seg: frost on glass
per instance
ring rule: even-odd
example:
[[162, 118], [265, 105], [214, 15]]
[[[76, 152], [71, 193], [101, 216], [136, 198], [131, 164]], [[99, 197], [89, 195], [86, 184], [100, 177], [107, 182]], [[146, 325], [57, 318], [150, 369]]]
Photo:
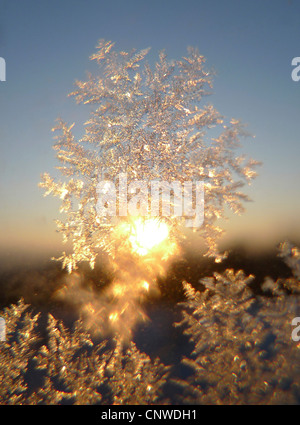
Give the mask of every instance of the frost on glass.
[[[127, 173], [128, 184], [134, 180], [151, 181], [203, 181], [205, 190], [205, 220], [199, 231], [207, 246], [207, 255], [217, 256], [217, 240], [223, 230], [215, 224], [217, 219], [223, 217], [225, 204], [238, 213], [243, 210], [243, 203], [249, 198], [240, 191], [245, 182], [250, 182], [256, 175], [254, 169], [257, 162], [237, 152], [240, 145], [240, 138], [246, 134], [241, 123], [234, 119], [227, 123], [219, 113], [206, 99], [212, 88], [212, 73], [205, 69], [205, 59], [195, 48], [189, 48], [186, 56], [179, 60], [168, 61], [165, 52], [161, 52], [157, 62], [151, 67], [146, 60], [149, 49], [116, 52], [113, 43], [100, 40], [96, 52], [90, 59], [97, 62], [99, 69], [98, 75], [89, 75], [88, 81], [77, 81], [75, 90], [71, 94], [78, 103], [90, 105], [91, 111], [89, 119], [84, 123], [85, 133], [81, 140], [76, 140], [73, 131], [74, 124], [70, 125], [60, 120], [54, 130], [58, 131], [54, 148], [60, 164], [61, 180], [56, 180], [47, 173], [43, 175], [41, 185], [45, 190], [46, 195], [51, 194], [61, 199], [61, 210], [65, 217], [56, 223], [65, 240], [72, 241], [73, 251], [70, 255], [64, 254], [60, 259], [70, 272], [82, 261], [88, 261], [93, 268], [100, 248], [114, 256], [116, 243], [113, 232], [115, 221], [113, 217], [97, 216], [96, 206], [97, 200], [96, 186], [100, 180], [107, 179], [116, 183], [120, 173]], [[182, 217], [165, 217], [173, 236], [179, 237], [179, 227], [182, 222]]]
[[[166, 365], [158, 358], [154, 359], [139, 349], [134, 342], [123, 343], [119, 334], [110, 339], [94, 340], [82, 320], [77, 320], [71, 329], [48, 313], [46, 325], [40, 314], [35, 314], [22, 300], [0, 312], [7, 325], [7, 337], [0, 347], [0, 404], [174, 404], [300, 404], [300, 343], [291, 339], [292, 319], [300, 314], [299, 289], [300, 285], [299, 278], [280, 279], [272, 285], [270, 279], [260, 295], [255, 295], [250, 287], [255, 276], [228, 269], [223, 273], [216, 273], [211, 277], [201, 279], [201, 289], [196, 289], [187, 282], [183, 282], [186, 299], [175, 307], [181, 310], [182, 320], [176, 326], [189, 337], [194, 349], [192, 353], [181, 356], [182, 368], [176, 364]], [[293, 261], [298, 255], [298, 249], [288, 244], [280, 246], [287, 260]], [[170, 345], [170, 353], [176, 348], [174, 343]]]
[[164, 402], [162, 389], [169, 374], [169, 368], [163, 365], [158, 359], [152, 360], [144, 353], [139, 351], [133, 341], [124, 348], [117, 337], [110, 341], [104, 340], [96, 345], [92, 340], [81, 320], [77, 321], [71, 330], [65, 327], [63, 323], [57, 320], [49, 313], [47, 327], [40, 332], [36, 331], [38, 327], [39, 314], [34, 315], [22, 300], [16, 305], [12, 305], [3, 311], [8, 325], [7, 334], [7, 341], [1, 345], [0, 356], [0, 404], [142, 404], [158, 402]]
[[[191, 358], [183, 358], [182, 363], [194, 371], [186, 381], [177, 380], [177, 384], [183, 388], [183, 394], [181, 398], [184, 402], [204, 404], [300, 404], [300, 346], [292, 340], [292, 319], [298, 315], [300, 310], [299, 293], [300, 283], [298, 278], [280, 279], [275, 283], [267, 277], [261, 289], [271, 292], [272, 296], [254, 296], [249, 286], [254, 276], [245, 276], [243, 271], [234, 272], [231, 268], [223, 274], [214, 273], [214, 277], [202, 279], [201, 283], [206, 287], [202, 292], [197, 291], [187, 282], [183, 283], [187, 299], [183, 305], [183, 319], [177, 326], [181, 325], [195, 347]], [[283, 243], [280, 250], [293, 266], [299, 250]]]
[[[113, 43], [101, 40], [92, 58], [99, 66], [99, 74], [83, 82], [78, 81], [73, 94], [77, 102], [90, 105], [91, 114], [84, 127], [86, 132], [80, 141], [76, 139], [73, 126], [59, 120], [55, 145], [61, 178], [57, 180], [45, 172], [41, 185], [47, 193], [60, 198], [62, 218], [56, 222], [65, 241], [72, 242], [72, 252], [59, 258], [70, 273], [55, 295], [74, 303], [80, 309], [80, 316], [71, 329], [51, 314], [35, 313], [21, 300], [0, 312], [6, 323], [6, 340], [0, 343], [0, 404], [215, 404], [300, 403], [299, 343], [291, 339], [293, 317], [299, 316], [299, 249], [286, 242], [280, 246], [280, 255], [292, 270], [291, 277], [274, 280], [268, 276], [268, 269], [259, 295], [254, 295], [251, 285], [255, 276], [231, 269], [200, 280], [199, 289], [184, 281], [185, 300], [175, 307], [181, 311], [182, 320], [174, 325], [187, 335], [194, 349], [190, 356], [186, 351], [179, 364], [166, 364], [142, 351], [134, 341], [136, 321], [148, 319], [142, 305], [144, 300], [159, 294], [157, 278], [166, 272], [169, 262], [180, 254], [181, 227], [184, 218], [168, 216], [150, 223], [140, 218], [124, 217], [120, 220], [97, 214], [97, 183], [105, 178], [117, 183], [119, 173], [127, 173], [128, 181], [203, 181], [205, 189], [205, 220], [198, 234], [206, 241], [207, 254], [219, 261], [224, 257], [217, 251], [217, 240], [222, 231], [216, 220], [223, 217], [226, 206], [239, 213], [248, 197], [239, 189], [254, 178], [257, 162], [240, 155], [240, 138], [246, 134], [241, 123], [233, 119], [228, 123], [206, 100], [212, 88], [212, 74], [205, 69], [203, 57], [192, 47], [181, 60], [169, 61], [163, 51], [152, 67], [145, 59], [149, 51], [115, 52]], [[75, 270], [80, 262], [85, 261], [93, 267], [101, 250], [109, 255], [113, 273], [111, 284], [97, 292], [91, 287], [83, 285], [81, 271]], [[159, 243], [151, 243], [156, 229], [160, 235]], [[90, 331], [95, 328], [100, 331], [101, 338]]]
[[[215, 108], [205, 100], [212, 90], [212, 73], [205, 69], [205, 60], [195, 48], [189, 48], [186, 56], [179, 60], [170, 61], [164, 52], [160, 53], [157, 62], [151, 67], [146, 59], [149, 49], [127, 52], [114, 51], [114, 43], [101, 40], [91, 59], [98, 64], [99, 73], [88, 77], [88, 81], [77, 81], [75, 90], [71, 94], [78, 103], [89, 105], [90, 117], [84, 124], [84, 136], [78, 141], [74, 134], [75, 123], [70, 125], [60, 120], [54, 130], [58, 131], [54, 147], [60, 166], [61, 180], [54, 179], [47, 173], [43, 174], [40, 186], [45, 189], [45, 195], [51, 194], [61, 199], [62, 218], [56, 221], [64, 241], [72, 244], [72, 251], [58, 258], [71, 274], [80, 262], [88, 262], [93, 269], [99, 252], [107, 252], [114, 275], [112, 283], [102, 296], [76, 290], [81, 309], [87, 315], [89, 324], [98, 330], [111, 328], [125, 339], [130, 339], [135, 325], [138, 321], [146, 319], [142, 306], [143, 301], [151, 295], [159, 294], [157, 277], [165, 274], [169, 264], [180, 252], [180, 242], [184, 236], [183, 228], [186, 217], [174, 215], [151, 217], [151, 182], [156, 181], [169, 183], [204, 182], [204, 223], [197, 229], [206, 246], [206, 255], [214, 257], [219, 262], [226, 254], [218, 254], [217, 241], [223, 230], [217, 225], [217, 219], [223, 218], [225, 205], [237, 213], [241, 212], [247, 197], [240, 188], [256, 176], [255, 167], [258, 163], [240, 154], [240, 138], [246, 135], [242, 124], [234, 118], [227, 123]], [[120, 183], [119, 176], [126, 174], [127, 186], [136, 181], [146, 182], [148, 189], [146, 215], [141, 217], [128, 216], [100, 215], [97, 208], [98, 196], [97, 188], [100, 181], [106, 180], [118, 187]], [[73, 273], [69, 281], [70, 290], [73, 294], [77, 278]], [[120, 201], [117, 197], [115, 210], [119, 211]], [[197, 195], [193, 192], [193, 201]]]

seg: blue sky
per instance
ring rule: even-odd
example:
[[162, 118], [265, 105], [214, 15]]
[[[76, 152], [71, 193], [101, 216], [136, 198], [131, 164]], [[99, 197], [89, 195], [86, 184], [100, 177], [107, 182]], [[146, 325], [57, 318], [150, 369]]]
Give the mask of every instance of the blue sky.
[[248, 130], [256, 136], [253, 142], [246, 142], [244, 151], [264, 163], [259, 176], [247, 191], [254, 202], [247, 205], [247, 212], [241, 217], [231, 217], [227, 225], [229, 238], [259, 245], [287, 237], [296, 239], [300, 237], [299, 215], [300, 211], [299, 189], [300, 175], [299, 161], [300, 147], [300, 84], [291, 80], [292, 58], [300, 55], [300, 2], [295, 0], [153, 0], [99, 1], [93, 0], [10, 0], [0, 2], [0, 56], [6, 60], [7, 82], [0, 82], [0, 232], [0, 250], [8, 252], [35, 249], [52, 251], [62, 239], [55, 232], [53, 221], [58, 215], [58, 202], [52, 198], [43, 198], [41, 189], [37, 187], [42, 171], [52, 172], [56, 163], [52, 146], [53, 142], [51, 129], [59, 115], [68, 122], [84, 123], [85, 112], [66, 96], [72, 91], [74, 79], [85, 79], [86, 71], [95, 69], [89, 59], [99, 38], [116, 41], [116, 48], [122, 50], [151, 47], [150, 58], [154, 60], [159, 50], [166, 49], [169, 58], [179, 59], [190, 45], [197, 47], [207, 60], [207, 67], [215, 70], [214, 94], [209, 100], [223, 115], [240, 119], [248, 125]]

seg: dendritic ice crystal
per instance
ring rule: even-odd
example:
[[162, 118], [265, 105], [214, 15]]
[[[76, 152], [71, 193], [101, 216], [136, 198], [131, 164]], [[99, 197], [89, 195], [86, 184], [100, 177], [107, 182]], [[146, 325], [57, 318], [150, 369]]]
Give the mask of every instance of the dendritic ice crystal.
[[[246, 134], [240, 122], [233, 119], [226, 124], [223, 118], [211, 104], [204, 102], [212, 87], [212, 73], [205, 69], [205, 59], [193, 48], [189, 48], [186, 56], [179, 60], [168, 60], [165, 53], [161, 52], [155, 65], [151, 67], [146, 59], [149, 49], [127, 52], [114, 50], [114, 43], [100, 40], [96, 52], [90, 58], [99, 64], [99, 73], [95, 76], [89, 75], [87, 81], [77, 81], [75, 90], [71, 95], [80, 103], [92, 105], [92, 111], [89, 118], [85, 123], [85, 135], [79, 140], [75, 139], [72, 126], [60, 120], [55, 130], [61, 131], [54, 146], [61, 164], [59, 168], [63, 179], [56, 181], [47, 172], [43, 175], [41, 185], [47, 194], [58, 196], [62, 202], [60, 210], [66, 218], [56, 221], [65, 241], [72, 241], [73, 251], [70, 255], [64, 254], [60, 259], [70, 272], [82, 261], [88, 261], [93, 268], [100, 249], [114, 255], [115, 243], [115, 221], [113, 217], [97, 216], [97, 185], [104, 177], [116, 183], [120, 173], [126, 173], [128, 181], [165, 181], [169, 182], [204, 181], [205, 218], [199, 234], [207, 244], [207, 255], [218, 258], [217, 239], [223, 230], [216, 225], [216, 219], [223, 217], [226, 204], [235, 212], [241, 212], [247, 196], [239, 189], [256, 175], [254, 168], [259, 163], [238, 154], [240, 138]], [[178, 239], [183, 217], [159, 217], [167, 223], [170, 230], [170, 238]]]
[[[274, 285], [273, 297], [255, 296], [249, 286], [254, 276], [246, 276], [242, 270], [236, 271], [229, 269], [222, 274], [214, 273], [214, 277], [202, 279], [201, 283], [205, 286], [205, 291], [197, 291], [187, 282], [183, 283], [187, 299], [183, 304], [183, 320], [176, 324], [185, 327], [184, 331], [189, 337], [195, 348], [190, 357], [184, 357], [181, 362], [193, 371], [187, 380], [177, 380], [177, 385], [182, 386], [182, 399], [184, 403], [201, 404], [300, 404], [300, 382], [299, 351], [300, 345], [291, 339], [292, 321], [299, 313], [299, 278], [279, 279]], [[298, 249], [286, 243], [280, 248], [288, 264], [296, 260]], [[287, 255], [286, 251], [289, 247], [294, 251]]]

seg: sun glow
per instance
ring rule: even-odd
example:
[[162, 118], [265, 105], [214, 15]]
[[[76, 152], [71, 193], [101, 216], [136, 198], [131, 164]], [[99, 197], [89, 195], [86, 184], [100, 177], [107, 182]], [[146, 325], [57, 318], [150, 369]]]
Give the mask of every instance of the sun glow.
[[149, 252], [156, 248], [164, 241], [168, 238], [169, 234], [169, 230], [167, 224], [154, 219], [151, 219], [144, 221], [141, 219], [137, 219], [129, 226], [131, 227], [129, 240], [132, 246], [133, 251], [142, 256], [149, 254]]
[[120, 242], [125, 244], [132, 254], [136, 254], [142, 257], [161, 252], [163, 257], [167, 256], [168, 257], [174, 247], [170, 237], [170, 231], [168, 225], [164, 222], [154, 218], [148, 219], [139, 217], [131, 219], [129, 222], [124, 222], [118, 225], [115, 230], [114, 238]]
[[[131, 340], [132, 332], [138, 322], [146, 322], [148, 318], [144, 310], [143, 305], [147, 299], [153, 299], [160, 295], [160, 290], [158, 282], [158, 277], [164, 276], [170, 263], [179, 253], [179, 247], [172, 234], [172, 228], [165, 222], [157, 218], [131, 217], [116, 225], [111, 235], [113, 241], [115, 245], [115, 256], [111, 261], [114, 276], [110, 284], [99, 294], [82, 287], [80, 276], [75, 272], [67, 277], [68, 295], [71, 300], [79, 303], [88, 328], [105, 335], [111, 331], [119, 335], [122, 340]], [[65, 287], [64, 287], [57, 296], [65, 296]]]

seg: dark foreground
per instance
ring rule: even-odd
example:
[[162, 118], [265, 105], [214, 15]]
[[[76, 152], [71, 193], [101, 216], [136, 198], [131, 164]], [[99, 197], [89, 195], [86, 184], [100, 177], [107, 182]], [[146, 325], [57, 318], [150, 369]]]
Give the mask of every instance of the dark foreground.
[[[1, 315], [6, 318], [8, 331], [7, 342], [0, 342], [0, 374], [6, 375], [6, 386], [0, 390], [0, 404], [274, 404], [300, 404], [300, 369], [299, 342], [292, 340], [292, 318], [300, 316], [299, 281], [285, 261], [273, 252], [257, 255], [250, 255], [240, 248], [234, 250], [222, 264], [216, 264], [212, 261], [188, 257], [173, 265], [166, 276], [159, 280], [161, 296], [148, 301], [144, 308], [150, 320], [139, 324], [134, 331], [133, 342], [122, 343], [118, 336], [89, 334], [74, 305], [57, 299], [55, 295], [65, 282], [66, 272], [61, 270], [60, 265], [53, 262], [34, 267], [20, 266], [12, 270], [2, 269], [0, 277], [0, 293]], [[92, 271], [84, 267], [79, 271], [84, 277], [82, 284], [92, 288], [100, 298], [101, 292], [111, 281], [110, 273], [99, 267]], [[27, 309], [19, 302], [21, 298], [29, 305]]]

